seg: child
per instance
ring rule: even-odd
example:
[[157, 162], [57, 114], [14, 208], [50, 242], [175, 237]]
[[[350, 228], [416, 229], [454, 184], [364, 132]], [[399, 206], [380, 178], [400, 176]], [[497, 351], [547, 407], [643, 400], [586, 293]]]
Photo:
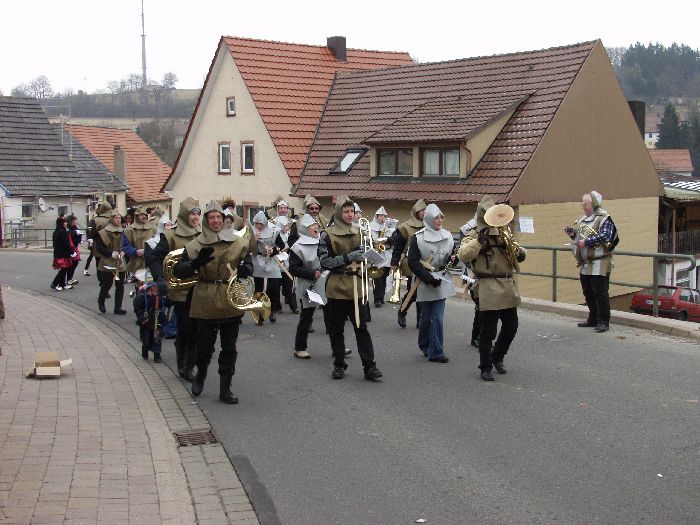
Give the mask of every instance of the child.
[[147, 360], [149, 349], [154, 355], [154, 362], [158, 363], [162, 362], [161, 355], [161, 342], [165, 324], [167, 324], [167, 309], [170, 305], [170, 301], [166, 295], [166, 282], [147, 282], [140, 288], [133, 301], [134, 311], [137, 317], [136, 323], [140, 328], [140, 338], [142, 342], [142, 357]]

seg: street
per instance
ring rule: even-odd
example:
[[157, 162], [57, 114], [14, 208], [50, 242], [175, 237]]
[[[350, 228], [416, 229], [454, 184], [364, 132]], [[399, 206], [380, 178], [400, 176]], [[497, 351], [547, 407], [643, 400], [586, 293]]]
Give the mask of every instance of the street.
[[[489, 384], [478, 380], [478, 351], [468, 345], [474, 308], [471, 301], [449, 300], [445, 318], [445, 348], [449, 364], [428, 363], [418, 351], [413, 307], [405, 330], [397, 326], [395, 305], [374, 309], [369, 327], [383, 379], [375, 384], [364, 380], [349, 322], [346, 327], [346, 345], [353, 350], [345, 380], [331, 380], [330, 347], [320, 312], [315, 313], [315, 333], [309, 335], [310, 361], [293, 359], [293, 341], [297, 318], [285, 307], [276, 324], [257, 327], [246, 317], [239, 336], [237, 370], [232, 386], [241, 403], [232, 407], [219, 402], [215, 361], [210, 367], [205, 392], [197, 399], [237, 470], [262, 523], [305, 524], [409, 524], [423, 518], [429, 524], [484, 523], [699, 523], [700, 511], [700, 353], [696, 343], [614, 324], [604, 335], [576, 327], [576, 319], [519, 309], [520, 329], [505, 363], [508, 372]], [[83, 277], [84, 259], [74, 277], [81, 281], [75, 289], [56, 293], [48, 288], [54, 273], [49, 252], [0, 252], [0, 282], [4, 286], [31, 289], [97, 311], [97, 283], [94, 263], [91, 277]], [[128, 294], [123, 305], [130, 314], [114, 317], [109, 299], [106, 316], [138, 337]], [[164, 363], [174, 369], [175, 359], [172, 340], [164, 344]]]

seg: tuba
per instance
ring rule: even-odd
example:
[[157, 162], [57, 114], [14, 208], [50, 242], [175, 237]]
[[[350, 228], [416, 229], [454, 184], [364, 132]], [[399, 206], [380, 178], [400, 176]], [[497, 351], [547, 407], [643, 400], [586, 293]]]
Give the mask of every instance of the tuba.
[[180, 279], [174, 276], [174, 267], [180, 260], [184, 251], [184, 247], [170, 252], [163, 260], [163, 271], [168, 287], [174, 290], [187, 290], [193, 287], [199, 278], [195, 276], [185, 279]]
[[511, 231], [507, 226], [514, 217], [514, 211], [508, 204], [499, 204], [493, 206], [487, 210], [484, 216], [484, 222], [491, 227], [496, 227], [500, 238], [504, 246], [504, 254], [512, 268], [518, 268], [518, 258], [521, 250], [519, 244], [515, 239]]

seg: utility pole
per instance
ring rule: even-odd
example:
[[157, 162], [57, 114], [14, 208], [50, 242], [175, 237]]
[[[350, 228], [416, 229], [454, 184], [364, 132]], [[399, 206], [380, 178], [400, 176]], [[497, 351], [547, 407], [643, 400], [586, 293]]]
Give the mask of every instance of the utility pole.
[[142, 32], [142, 85], [142, 90], [145, 94], [147, 87], [146, 59], [145, 28], [145, 22], [144, 15], [143, 0], [141, 0], [141, 4]]

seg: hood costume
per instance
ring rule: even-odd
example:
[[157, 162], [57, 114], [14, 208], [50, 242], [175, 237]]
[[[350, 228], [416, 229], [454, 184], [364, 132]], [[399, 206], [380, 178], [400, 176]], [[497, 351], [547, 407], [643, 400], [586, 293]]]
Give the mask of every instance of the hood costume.
[[223, 220], [224, 212], [216, 201], [212, 199], [206, 206], [203, 214], [203, 218], [201, 222], [201, 233], [197, 239], [202, 245], [210, 245], [220, 241], [233, 242], [238, 238], [233, 232], [232, 228], [223, 228], [218, 233], [211, 230], [208, 225], [207, 216], [208, 213], [217, 212], [221, 214]]

